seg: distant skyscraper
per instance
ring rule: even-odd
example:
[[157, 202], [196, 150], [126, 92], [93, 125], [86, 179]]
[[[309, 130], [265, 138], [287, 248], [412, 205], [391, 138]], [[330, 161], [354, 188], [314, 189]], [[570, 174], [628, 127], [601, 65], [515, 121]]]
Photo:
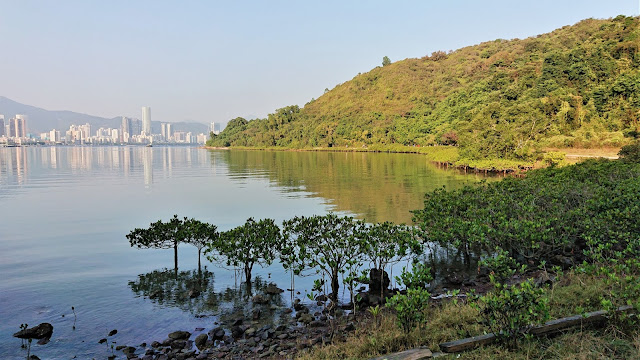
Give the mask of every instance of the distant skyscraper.
[[126, 133], [131, 134], [131, 119], [128, 118], [123, 116], [122, 118], [122, 122], [121, 129], [123, 133]]
[[163, 137], [166, 141], [170, 140], [172, 136], [172, 124], [168, 123], [162, 123], [161, 126], [161, 133]]
[[151, 133], [151, 112], [150, 107], [142, 107], [142, 130], [146, 135], [150, 135]]
[[27, 115], [17, 114], [15, 118], [16, 122], [16, 126], [15, 124], [16, 130], [16, 137], [25, 138], [26, 138], [27, 130], [26, 132], [27, 124]]
[[130, 133], [132, 135], [140, 135], [141, 133], [142, 128], [141, 121], [138, 119], [130, 119], [131, 121], [130, 126], [131, 124]]
[[0, 136], [5, 135], [5, 126], [4, 115], [0, 115]]

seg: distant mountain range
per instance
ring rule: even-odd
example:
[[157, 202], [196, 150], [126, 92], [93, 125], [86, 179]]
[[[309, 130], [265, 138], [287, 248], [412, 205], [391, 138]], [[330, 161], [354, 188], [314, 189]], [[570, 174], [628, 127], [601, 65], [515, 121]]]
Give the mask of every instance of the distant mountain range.
[[[36, 134], [54, 129], [63, 131], [68, 129], [71, 124], [81, 125], [87, 123], [91, 124], [95, 128], [103, 127], [114, 128], [120, 128], [122, 117], [106, 118], [64, 110], [60, 111], [53, 111], [19, 103], [8, 98], [0, 96], [0, 114], [4, 115], [5, 119], [9, 119], [17, 114], [23, 114], [28, 116], [27, 125], [28, 132]], [[188, 122], [172, 122], [174, 131], [183, 131], [196, 133], [208, 133], [208, 126], [202, 123]], [[160, 133], [160, 126], [161, 122], [156, 121], [152, 121], [152, 131], [155, 133]]]

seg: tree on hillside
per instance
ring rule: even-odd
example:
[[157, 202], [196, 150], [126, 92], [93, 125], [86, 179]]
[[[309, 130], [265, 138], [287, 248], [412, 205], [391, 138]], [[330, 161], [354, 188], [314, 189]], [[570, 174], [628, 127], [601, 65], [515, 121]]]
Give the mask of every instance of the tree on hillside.
[[385, 66], [390, 65], [391, 63], [391, 61], [388, 56], [384, 56], [382, 61], [382, 65]]

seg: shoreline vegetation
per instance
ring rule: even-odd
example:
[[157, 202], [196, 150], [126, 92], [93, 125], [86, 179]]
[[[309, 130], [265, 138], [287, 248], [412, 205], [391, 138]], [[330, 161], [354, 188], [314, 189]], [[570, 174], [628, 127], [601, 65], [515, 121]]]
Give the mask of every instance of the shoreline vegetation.
[[343, 152], [366, 153], [400, 153], [424, 155], [429, 161], [455, 169], [481, 173], [511, 173], [520, 174], [530, 170], [551, 166], [573, 164], [587, 159], [596, 158], [617, 159], [620, 148], [546, 148], [537, 160], [528, 161], [499, 159], [490, 159], [480, 160], [460, 159], [457, 147], [449, 146], [429, 146], [423, 147], [398, 145], [394, 146], [379, 145], [367, 147], [324, 147], [293, 149], [288, 149], [276, 147], [247, 147], [239, 146], [227, 147], [203, 146], [204, 149], [217, 150], [281, 151], [302, 152]]

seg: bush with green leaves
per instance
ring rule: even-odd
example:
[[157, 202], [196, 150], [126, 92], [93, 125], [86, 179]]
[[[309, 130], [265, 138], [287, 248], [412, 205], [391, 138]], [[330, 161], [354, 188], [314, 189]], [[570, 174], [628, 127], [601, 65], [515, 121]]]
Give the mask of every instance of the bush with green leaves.
[[210, 261], [215, 261], [218, 256], [222, 256], [227, 266], [231, 266], [242, 269], [244, 273], [246, 283], [250, 286], [252, 279], [252, 271], [255, 264], [263, 266], [269, 266], [277, 257], [282, 247], [280, 229], [272, 219], [264, 219], [257, 221], [250, 217], [245, 224], [220, 234], [219, 241], [211, 242], [205, 251], [205, 253]]
[[640, 312], [640, 237], [636, 234], [622, 246], [617, 240], [612, 240], [606, 243], [596, 243], [588, 240], [588, 248], [586, 252], [588, 261], [581, 265], [579, 270], [602, 278], [605, 285], [602, 290], [601, 303], [603, 309], [607, 311], [610, 324], [625, 332], [637, 327], [638, 323], [637, 316], [631, 316], [625, 311], [617, 311], [624, 306], [631, 306], [635, 311]]
[[390, 222], [370, 224], [364, 232], [366, 249], [366, 256], [375, 269], [380, 270], [382, 275], [380, 277], [381, 282], [380, 287], [381, 292], [380, 296], [383, 297], [384, 273], [388, 266], [399, 262], [405, 259], [412, 254], [420, 254], [422, 249], [420, 242], [414, 235], [410, 227], [403, 225], [397, 225]]
[[525, 178], [507, 178], [501, 181], [454, 191], [439, 190], [426, 195], [423, 209], [414, 212], [414, 220], [420, 228], [420, 234], [424, 242], [436, 242], [444, 247], [458, 249], [466, 255], [475, 256], [491, 254], [498, 246], [521, 263], [536, 263], [546, 259], [548, 265], [566, 265], [566, 260], [582, 262], [587, 241], [592, 241], [596, 244], [605, 244], [611, 239], [617, 240], [622, 247], [636, 234], [640, 233], [640, 179], [640, 163], [615, 160], [600, 159], [569, 166], [543, 169], [529, 172]]
[[497, 246], [493, 255], [484, 259], [479, 264], [487, 267], [494, 276], [497, 282], [503, 283], [517, 273], [524, 273], [526, 269], [526, 265], [519, 265], [516, 260], [509, 256], [508, 252], [507, 252]]
[[635, 142], [635, 143], [627, 145], [622, 147], [618, 154], [624, 161], [636, 162], [640, 162], [640, 142]]
[[428, 307], [430, 299], [430, 294], [427, 287], [432, 279], [430, 272], [430, 268], [421, 263], [414, 263], [411, 271], [403, 268], [401, 275], [395, 279], [406, 287], [406, 294], [398, 293], [387, 300], [386, 306], [395, 310], [398, 326], [407, 334], [417, 326], [420, 326], [426, 322], [426, 311]]
[[192, 244], [198, 248], [199, 264], [200, 262], [200, 251], [205, 244], [216, 240], [218, 235], [216, 230], [216, 226], [201, 222], [194, 219], [189, 219], [185, 217], [181, 219], [176, 214], [168, 222], [158, 221], [150, 224], [149, 228], [136, 228], [126, 235], [131, 245], [140, 248], [174, 249], [174, 268], [177, 273], [178, 266], [178, 245], [181, 243], [188, 243]]
[[285, 242], [281, 255], [281, 260], [285, 269], [291, 269], [296, 274], [300, 274], [306, 270], [315, 270], [330, 279], [331, 289], [330, 299], [337, 304], [340, 274], [350, 274], [361, 265], [366, 249], [366, 242], [363, 236], [365, 226], [363, 222], [347, 216], [343, 218], [331, 213], [323, 216], [297, 217], [283, 222], [283, 231]]
[[491, 280], [495, 287], [493, 291], [479, 298], [475, 305], [487, 325], [500, 341], [514, 347], [519, 339], [527, 332], [530, 326], [543, 323], [549, 319], [549, 308], [544, 289], [536, 287], [531, 279], [512, 285], [507, 285], [496, 282], [492, 275]]

